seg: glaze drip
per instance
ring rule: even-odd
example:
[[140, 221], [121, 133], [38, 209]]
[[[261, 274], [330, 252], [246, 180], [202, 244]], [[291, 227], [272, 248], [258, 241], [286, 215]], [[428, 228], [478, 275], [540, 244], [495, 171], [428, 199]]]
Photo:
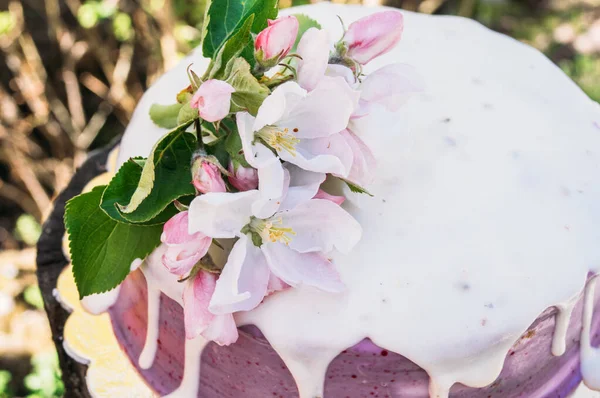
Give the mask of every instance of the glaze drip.
[[157, 350], [157, 344], [159, 336], [159, 325], [160, 299], [161, 291], [151, 280], [147, 279], [148, 305], [147, 328], [145, 344], [139, 358], [139, 364], [140, 368], [145, 369], [151, 368], [155, 358]]
[[552, 342], [552, 354], [555, 356], [560, 356], [564, 354], [566, 350], [566, 339], [568, 328], [573, 310], [580, 296], [579, 294], [572, 299], [563, 304], [555, 306], [558, 312], [555, 317], [555, 329]]
[[179, 387], [171, 393], [165, 396], [165, 398], [193, 398], [197, 397], [198, 393], [200, 378], [199, 376], [201, 363], [202, 353], [208, 343], [209, 342], [200, 336], [195, 339], [185, 341], [185, 356], [184, 373], [182, 381]]
[[581, 371], [584, 383], [591, 389], [600, 391], [600, 348], [594, 348], [592, 345], [591, 327], [593, 318], [595, 298], [595, 291], [598, 279], [600, 281], [600, 275], [596, 275], [588, 281], [585, 291], [583, 315], [583, 323], [581, 339]]

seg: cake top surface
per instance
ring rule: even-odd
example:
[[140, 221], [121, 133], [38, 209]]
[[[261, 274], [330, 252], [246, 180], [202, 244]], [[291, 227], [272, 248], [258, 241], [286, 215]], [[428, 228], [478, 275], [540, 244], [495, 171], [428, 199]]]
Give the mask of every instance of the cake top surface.
[[[302, 286], [270, 296], [257, 309], [236, 314], [237, 325], [256, 324], [285, 361], [299, 383], [302, 397], [311, 397], [321, 386], [329, 362], [341, 351], [367, 337], [380, 346], [401, 354], [426, 369], [434, 381], [432, 396], [443, 396], [455, 381], [476, 387], [490, 384], [499, 373], [508, 350], [539, 314], [551, 306], [568, 306], [582, 291], [589, 271], [599, 271], [600, 172], [600, 108], [540, 52], [462, 18], [427, 16], [405, 12], [405, 33], [398, 47], [367, 66], [370, 71], [395, 61], [415, 66], [426, 84], [425, 92], [411, 99], [395, 114], [380, 110], [360, 120], [361, 138], [371, 147], [378, 161], [377, 178], [369, 189], [373, 197], [351, 193], [346, 187], [330, 187], [344, 191], [347, 200], [343, 206], [363, 227], [363, 238], [350, 254], [333, 253], [333, 259], [347, 290], [334, 294]], [[185, 69], [191, 61], [198, 70], [207, 63], [197, 51], [160, 79], [142, 99], [122, 141], [119, 163], [133, 156], [147, 156], [155, 142], [167, 131], [154, 125], [147, 114], [151, 104], [176, 95], [187, 83]], [[292, 9], [289, 13], [304, 13], [318, 20], [335, 37], [342, 34], [337, 15], [349, 23], [374, 10], [323, 4]], [[165, 287], [166, 294], [177, 295], [177, 288]]]

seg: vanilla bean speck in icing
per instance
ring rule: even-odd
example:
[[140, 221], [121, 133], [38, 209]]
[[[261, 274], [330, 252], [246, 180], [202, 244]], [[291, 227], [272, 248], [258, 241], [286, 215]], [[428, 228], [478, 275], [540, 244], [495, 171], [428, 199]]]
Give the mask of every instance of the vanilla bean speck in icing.
[[[413, 387], [420, 398], [426, 382], [430, 398], [481, 397], [464, 387], [489, 388], [503, 371], [519, 373], [507, 367], [524, 337], [548, 339], [543, 351], [536, 352], [536, 360], [556, 364], [556, 383], [542, 383], [525, 394], [530, 397], [564, 396], [575, 387], [564, 374], [579, 372], [578, 341], [581, 336], [581, 372], [588, 387], [600, 390], [600, 353], [592, 347], [598, 332], [599, 303], [590, 274], [600, 271], [600, 108], [538, 51], [462, 18], [426, 16], [405, 12], [405, 35], [395, 50], [367, 66], [370, 71], [392, 62], [405, 62], [417, 68], [428, 88], [424, 94], [412, 99], [396, 114], [380, 111], [357, 122], [362, 139], [370, 145], [378, 161], [377, 179], [369, 189], [373, 197], [343, 191], [348, 198], [344, 206], [363, 226], [363, 238], [350, 255], [331, 255], [347, 288], [343, 294], [333, 294], [302, 286], [272, 295], [253, 311], [235, 314], [238, 326], [255, 325], [292, 374], [299, 393], [292, 389], [282, 397], [337, 398], [345, 395], [328, 395], [328, 374], [342, 366], [334, 363], [351, 349], [361, 357], [364, 345], [401, 357], [430, 377], [398, 386], [390, 381], [381, 381], [382, 396], [398, 397]], [[207, 63], [196, 52], [160, 79], [142, 99], [123, 139], [119, 161], [146, 154], [165, 131], [153, 125], [148, 116], [149, 105], [173, 97], [186, 83], [184, 70], [191, 61], [197, 70]], [[181, 283], [150, 259], [141, 267], [148, 283], [148, 337], [139, 368], [151, 370], [159, 333], [176, 333], [159, 316], [168, 298], [161, 299], [159, 289], [176, 302], [181, 302]], [[337, 15], [348, 23], [378, 9], [322, 5], [292, 9], [289, 13], [304, 13], [318, 20], [336, 38], [341, 32]], [[197, 397], [200, 353], [216, 345], [198, 341], [186, 342], [183, 381], [172, 397]], [[118, 320], [127, 318], [126, 308], [136, 308], [134, 301], [124, 301], [112, 312], [116, 335], [124, 340]], [[248, 346], [251, 338], [243, 334], [239, 342], [222, 353]], [[227, 396], [216, 387], [206, 390], [206, 396]], [[123, 343], [130, 354], [140, 349], [139, 344]], [[135, 290], [128, 278], [129, 291], [120, 296], [134, 297]], [[538, 337], [526, 336], [537, 328], [545, 328]], [[213, 359], [223, 357], [211, 348]], [[514, 396], [507, 392], [493, 396]]]

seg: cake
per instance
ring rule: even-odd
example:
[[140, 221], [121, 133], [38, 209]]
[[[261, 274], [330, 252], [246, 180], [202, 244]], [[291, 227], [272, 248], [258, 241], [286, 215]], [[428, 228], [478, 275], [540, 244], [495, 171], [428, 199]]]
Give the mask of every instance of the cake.
[[[593, 346], [600, 343], [600, 295], [593, 289], [600, 266], [600, 149], [600, 108], [540, 52], [463, 18], [420, 15], [403, 11], [405, 30], [399, 45], [366, 66], [368, 72], [395, 61], [413, 65], [426, 87], [395, 112], [378, 109], [358, 122], [377, 160], [377, 177], [366, 195], [335, 184], [331, 188], [347, 197], [343, 207], [362, 225], [362, 238], [350, 254], [333, 253], [333, 260], [346, 289], [338, 294], [302, 285], [266, 297], [255, 309], [234, 313], [240, 336], [234, 344], [222, 347], [204, 338], [186, 339], [182, 306], [183, 284], [160, 263], [165, 249], [156, 249], [111, 295], [90, 295], [88, 306], [108, 307], [116, 337], [140, 374], [158, 394], [173, 397], [231, 398], [244, 397], [318, 398], [401, 397], [436, 398], [569, 397], [583, 380], [590, 389], [600, 391], [600, 352]], [[152, 104], [175, 96], [188, 83], [185, 71], [191, 62], [197, 71], [209, 64], [197, 50], [157, 81], [142, 98], [121, 142], [118, 166], [131, 158], [149, 155], [153, 146], [167, 130], [157, 127], [148, 116]], [[342, 33], [338, 15], [346, 24], [382, 9], [320, 4], [286, 10], [285, 14], [304, 14], [319, 21], [335, 38]]]

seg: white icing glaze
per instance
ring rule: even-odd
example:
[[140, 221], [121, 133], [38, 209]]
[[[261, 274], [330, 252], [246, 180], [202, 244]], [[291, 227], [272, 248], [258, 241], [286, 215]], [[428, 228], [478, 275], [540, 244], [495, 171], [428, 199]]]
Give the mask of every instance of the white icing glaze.
[[[90, 314], [97, 315], [107, 311], [110, 307], [114, 305], [118, 298], [120, 291], [120, 285], [113, 289], [104, 293], [94, 294], [85, 297], [80, 301], [83, 308]], [[134, 260], [130, 266], [130, 271], [134, 271], [142, 264], [142, 260], [138, 258]]]
[[[507, 37], [491, 32], [472, 21], [451, 17], [431, 17], [406, 12], [404, 40], [394, 51], [369, 65], [368, 71], [391, 62], [405, 62], [417, 67], [428, 87], [428, 93], [412, 100], [394, 116], [380, 111], [358, 122], [362, 138], [371, 146], [379, 162], [377, 182], [369, 188], [375, 197], [344, 192], [349, 197], [344, 206], [364, 227], [363, 239], [351, 255], [332, 254], [348, 291], [334, 295], [303, 286], [273, 295], [255, 310], [237, 315], [238, 324], [256, 324], [292, 371], [304, 398], [321, 395], [326, 366], [335, 354], [368, 337], [377, 345], [405, 356], [426, 370], [431, 377], [430, 396], [445, 398], [454, 382], [480, 388], [496, 380], [508, 350], [538, 315], [551, 306], [560, 307], [553, 352], [561, 354], [571, 298], [582, 291], [591, 265], [598, 272], [600, 253], [596, 235], [600, 219], [600, 162], [596, 148], [600, 148], [600, 107], [589, 100], [562, 72], [538, 52]], [[159, 80], [142, 99], [123, 140], [119, 163], [132, 156], [147, 156], [153, 144], [165, 131], [153, 125], [147, 114], [152, 102], [165, 103], [187, 84], [185, 69], [192, 59], [199, 71], [206, 63], [196, 52]], [[337, 38], [341, 33], [337, 14], [348, 23], [375, 10], [322, 4], [291, 10], [314, 17]], [[600, 390], [597, 353], [589, 344], [582, 356], [589, 384]], [[180, 285], [169, 275], [160, 275], [162, 291], [181, 302]], [[591, 318], [591, 303], [586, 307]]]
[[555, 328], [552, 343], [551, 353], [555, 356], [560, 356], [564, 354], [566, 350], [566, 337], [573, 309], [580, 297], [579, 293], [570, 300], [563, 304], [556, 305], [557, 313], [555, 319]]
[[187, 398], [185, 397], [195, 398], [197, 395], [200, 379], [198, 376], [200, 371], [201, 359], [201, 355], [204, 348], [209, 342], [200, 336], [195, 339], [185, 341], [185, 356], [184, 373], [182, 381], [179, 387], [171, 393], [165, 396], [167, 398]]
[[142, 351], [139, 357], [139, 364], [140, 368], [145, 369], [151, 368], [155, 358], [157, 350], [157, 343], [159, 336], [159, 324], [160, 302], [161, 291], [157, 285], [151, 281], [147, 279], [147, 303], [148, 307], [147, 324], [147, 329], [145, 343]]
[[584, 383], [591, 389], [600, 391], [600, 348], [593, 348], [591, 340], [591, 328], [594, 309], [595, 297], [595, 287], [600, 277], [596, 276], [588, 282], [585, 292], [583, 315], [583, 323], [581, 339], [581, 371]]

